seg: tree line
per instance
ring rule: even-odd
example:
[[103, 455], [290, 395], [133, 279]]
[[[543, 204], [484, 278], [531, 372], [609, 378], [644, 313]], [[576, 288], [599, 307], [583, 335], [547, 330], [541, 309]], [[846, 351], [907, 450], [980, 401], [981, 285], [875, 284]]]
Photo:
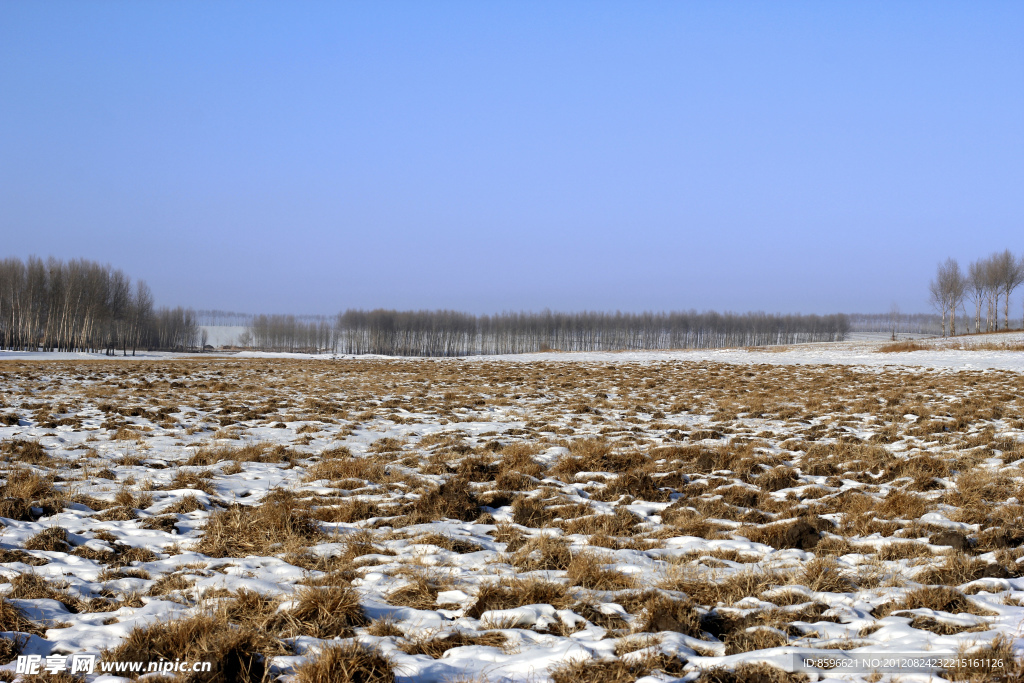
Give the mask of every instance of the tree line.
[[984, 309], [985, 332], [998, 331], [1000, 301], [1003, 308], [1003, 330], [1010, 329], [1010, 298], [1015, 290], [1024, 282], [1024, 256], [1016, 257], [1008, 249], [971, 262], [965, 272], [955, 258], [950, 258], [938, 265], [935, 278], [929, 283], [929, 296], [931, 304], [940, 312], [943, 336], [957, 334], [956, 319], [957, 311], [961, 310], [968, 319], [965, 331], [970, 332], [970, 316], [973, 311], [974, 332], [979, 334], [982, 330], [982, 313]]
[[84, 259], [61, 260], [30, 257], [24, 261], [13, 257], [0, 260], [0, 350], [82, 351], [114, 353], [150, 349], [190, 351], [200, 349], [202, 336], [194, 311], [183, 308], [155, 308], [150, 288], [141, 280], [134, 282], [121, 270]]
[[846, 315], [787, 315], [756, 312], [744, 314], [688, 311], [660, 313], [544, 312], [508, 312], [495, 315], [477, 315], [454, 311], [347, 310], [335, 316], [250, 315], [221, 311], [197, 311], [181, 307], [155, 307], [152, 292], [143, 280], [134, 281], [120, 269], [84, 259], [0, 259], [0, 350], [107, 352], [149, 350], [196, 351], [206, 346], [207, 334], [200, 322], [245, 324], [239, 345], [262, 350], [422, 356], [460, 356], [482, 354], [512, 354], [543, 351], [599, 351], [738, 347], [844, 340], [851, 326]]
[[932, 335], [941, 334], [941, 319], [939, 315], [932, 313], [903, 313], [895, 308], [886, 313], [859, 313], [849, 314], [851, 332], [871, 333], [908, 334]]
[[424, 311], [366, 310], [351, 309], [339, 314], [332, 323], [324, 318], [302, 320], [290, 315], [256, 316], [239, 341], [242, 346], [269, 351], [295, 351], [414, 356], [455, 356], [526, 353], [552, 350], [565, 351], [602, 351], [739, 347], [844, 340], [850, 328], [846, 315], [788, 315], [760, 313], [674, 312], [667, 313], [525, 312], [480, 316], [451, 310]]

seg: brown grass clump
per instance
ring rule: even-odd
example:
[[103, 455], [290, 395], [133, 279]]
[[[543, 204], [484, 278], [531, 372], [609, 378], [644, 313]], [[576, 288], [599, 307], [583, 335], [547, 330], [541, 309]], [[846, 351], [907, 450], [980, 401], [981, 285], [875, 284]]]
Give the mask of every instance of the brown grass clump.
[[482, 584], [478, 589], [476, 602], [467, 611], [467, 617], [478, 618], [487, 611], [511, 609], [527, 605], [540, 604], [549, 604], [559, 610], [569, 606], [570, 600], [567, 588], [563, 584], [536, 579], [521, 579], [517, 578]]
[[[58, 671], [57, 673], [53, 674], [46, 672], [39, 674], [24, 675], [16, 678], [7, 680], [15, 680], [19, 683], [85, 683], [85, 678], [62, 671]], [[165, 683], [166, 679], [150, 679], [157, 683]], [[0, 680], [6, 680], [2, 677], [4, 672], [0, 672]]]
[[16, 636], [13, 638], [6, 637], [0, 638], [0, 663], [8, 663], [14, 660], [22, 651], [28, 639], [23, 636]]
[[891, 489], [889, 493], [875, 509], [875, 513], [882, 518], [912, 520], [917, 519], [924, 515], [932, 506], [926, 499], [919, 495], [898, 489]]
[[929, 547], [922, 543], [915, 541], [908, 541], [906, 542], [894, 542], [885, 544], [877, 551], [876, 556], [879, 560], [886, 561], [892, 561], [904, 559], [923, 557], [931, 557], [932, 553]]
[[596, 660], [574, 661], [553, 668], [550, 672], [553, 683], [579, 683], [583, 681], [590, 683], [632, 683], [641, 677], [649, 675], [655, 671], [662, 671], [670, 675], [680, 676], [684, 673], [682, 660], [658, 653], [640, 657], [607, 661]]
[[463, 554], [481, 551], [483, 547], [469, 539], [448, 536], [432, 533], [415, 538], [416, 543], [434, 545], [456, 553]]
[[290, 637], [300, 635], [306, 635], [318, 638], [348, 637], [352, 635], [352, 628], [368, 625], [369, 621], [365, 615], [360, 604], [358, 593], [347, 587], [330, 586], [321, 588], [307, 588], [300, 591], [297, 596], [297, 604], [290, 610], [277, 613], [277, 620], [271, 620], [266, 629]]
[[953, 552], [947, 556], [945, 561], [940, 567], [931, 567], [915, 575], [915, 580], [921, 583], [959, 585], [985, 577], [1002, 578], [1009, 578], [1017, 572], [1015, 564], [1012, 572], [1000, 564], [990, 564], [961, 552]]
[[180, 574], [171, 574], [160, 578], [154, 582], [149, 591], [149, 595], [154, 596], [162, 596], [181, 591], [185, 591], [195, 583], [194, 579], [189, 579], [186, 575]]
[[903, 341], [882, 345], [875, 351], [878, 353], [893, 353], [919, 351], [926, 350], [933, 348], [913, 341]]
[[726, 654], [730, 655], [784, 646], [788, 644], [789, 638], [778, 630], [764, 627], [754, 627], [728, 634], [725, 639], [726, 647]]
[[43, 629], [27, 619], [20, 610], [4, 598], [0, 598], [0, 630], [33, 634], [43, 636]]
[[44, 515], [60, 512], [66, 500], [66, 494], [55, 489], [52, 480], [28, 469], [19, 468], [6, 472], [6, 482], [0, 487], [0, 516], [19, 521], [30, 521], [34, 519], [31, 508], [36, 507], [42, 508]]
[[980, 608], [961, 592], [947, 586], [926, 586], [907, 593], [899, 602], [886, 603], [875, 608], [871, 614], [877, 618], [882, 618], [895, 612], [922, 608], [954, 614], [965, 613], [981, 616], [995, 616], [992, 612]]
[[404, 643], [399, 646], [406, 654], [419, 655], [426, 655], [438, 660], [447, 650], [468, 646], [482, 646], [499, 648], [506, 644], [508, 638], [500, 632], [490, 632], [478, 635], [470, 635], [457, 631], [443, 633], [424, 638], [420, 638]]
[[14, 439], [3, 442], [0, 446], [0, 451], [11, 461], [37, 465], [44, 464], [50, 460], [50, 457], [38, 440], [27, 440]]
[[280, 600], [255, 591], [240, 588], [231, 599], [223, 602], [218, 607], [219, 615], [231, 622], [259, 630], [267, 630], [267, 623], [276, 616]]
[[387, 599], [390, 604], [422, 610], [436, 609], [438, 592], [447, 586], [444, 582], [420, 572], [410, 572], [405, 578], [409, 580], [407, 584], [388, 594]]
[[795, 470], [789, 467], [773, 467], [757, 477], [756, 482], [762, 490], [772, 492], [792, 487], [798, 484], [799, 480], [799, 476]]
[[513, 516], [513, 523], [534, 528], [546, 528], [554, 518], [554, 513], [547, 509], [545, 502], [535, 497], [529, 496], [517, 496], [512, 504]]
[[99, 521], [124, 521], [137, 519], [138, 515], [133, 508], [122, 506], [113, 506], [105, 510], [93, 518]]
[[984, 683], [991, 681], [1018, 683], [1024, 679], [1024, 664], [1015, 653], [1010, 639], [1000, 635], [990, 643], [980, 648], [975, 648], [967, 643], [959, 649], [955, 660], [959, 665], [942, 671], [943, 677], [953, 681], [967, 681], [971, 683]]
[[560, 458], [550, 472], [571, 483], [579, 472], [638, 472], [648, 461], [648, 456], [635, 451], [625, 452], [614, 452], [612, 443], [603, 438], [577, 439], [569, 444], [569, 454]]
[[687, 567], [671, 567], [663, 581], [659, 584], [659, 588], [684, 592], [695, 602], [702, 605], [715, 605], [719, 603], [731, 605], [748, 596], [758, 595], [771, 588], [786, 584], [787, 576], [762, 569], [745, 570], [729, 574], [722, 577], [704, 574]]
[[193, 661], [207, 661], [212, 663], [212, 672], [187, 673], [183, 680], [198, 683], [226, 683], [233, 681], [244, 683], [261, 683], [265, 678], [267, 657], [285, 652], [281, 645], [264, 634], [250, 628], [232, 627], [222, 616], [206, 614], [183, 620], [152, 624], [146, 627], [133, 629], [117, 648], [103, 652], [104, 661], [174, 661], [178, 659]]
[[663, 511], [661, 516], [665, 523], [670, 525], [678, 535], [693, 536], [708, 539], [715, 539], [723, 537], [722, 531], [723, 527], [707, 519], [707, 516], [695, 510], [680, 506], [674, 508], [670, 506]]
[[11, 589], [5, 596], [14, 599], [51, 599], [62, 603], [71, 613], [77, 613], [88, 610], [86, 603], [66, 590], [68, 583], [61, 581], [52, 583], [42, 576], [32, 573], [24, 573], [14, 577], [10, 581]]
[[536, 445], [519, 442], [515, 442], [502, 447], [500, 451], [501, 458], [498, 464], [499, 469], [498, 482], [504, 474], [510, 477], [514, 474], [517, 481], [522, 477], [539, 477], [542, 473], [543, 467], [531, 457], [541, 451]]
[[470, 487], [468, 479], [461, 477], [453, 477], [438, 487], [430, 489], [419, 498], [413, 506], [413, 510], [410, 516], [412, 523], [421, 523], [435, 521], [442, 519], [453, 519], [461, 521], [472, 521], [479, 515], [479, 505]]
[[646, 632], [674, 631], [698, 638], [703, 637], [704, 626], [702, 616], [689, 600], [675, 599], [661, 593], [650, 593], [642, 604], [642, 621], [639, 630]]
[[738, 534], [744, 536], [753, 542], [764, 543], [778, 549], [798, 548], [804, 550], [814, 549], [820, 541], [822, 530], [831, 528], [831, 523], [820, 517], [813, 518], [802, 518], [791, 522], [770, 524], [758, 527], [744, 526], [737, 530]]
[[129, 508], [138, 509], [145, 509], [149, 507], [153, 504], [153, 496], [147, 492], [134, 492], [125, 485], [117, 493], [114, 499], [117, 505]]
[[24, 549], [29, 550], [65, 552], [70, 551], [71, 547], [68, 541], [67, 531], [62, 527], [50, 527], [34, 535], [25, 541]]
[[387, 515], [378, 503], [361, 498], [346, 499], [337, 505], [319, 506], [311, 510], [310, 514], [314, 518], [321, 521], [336, 523], [352, 523]]
[[251, 507], [236, 505], [212, 515], [202, 528], [204, 535], [196, 546], [196, 551], [214, 557], [244, 557], [252, 555], [269, 555], [306, 546], [324, 539], [318, 523], [294, 493], [279, 490], [270, 493], [259, 505]]
[[188, 494], [163, 510], [162, 512], [166, 514], [187, 514], [196, 511], [205, 509], [202, 503], [192, 494]]
[[395, 675], [391, 661], [375, 650], [365, 648], [357, 643], [351, 642], [342, 645], [329, 645], [321, 650], [317, 656], [309, 659], [295, 670], [295, 683], [394, 683]]
[[357, 458], [352, 456], [346, 448], [335, 451], [327, 451], [321, 454], [321, 460], [313, 465], [307, 470], [306, 481], [323, 480], [339, 481], [349, 479], [382, 483], [387, 480], [386, 468], [383, 461], [376, 458]]
[[584, 551], [574, 555], [566, 569], [568, 578], [571, 584], [595, 590], [617, 590], [634, 587], [636, 582], [635, 578], [618, 570], [606, 568], [606, 559], [592, 551]]
[[813, 591], [822, 592], [842, 593], [856, 590], [856, 585], [842, 570], [838, 562], [832, 557], [820, 557], [812, 560], [805, 565], [798, 582]]
[[696, 683], [805, 683], [809, 680], [806, 674], [791, 672], [762, 663], [753, 664], [749, 663], [741, 663], [732, 669], [720, 668], [714, 668], [701, 671], [700, 676], [696, 679]]
[[209, 480], [214, 474], [208, 471], [200, 472], [195, 472], [179, 470], [172, 481], [167, 484], [164, 488], [170, 490], [190, 489], [202, 491], [208, 494], [213, 494], [214, 490]]
[[228, 446], [213, 446], [201, 448], [184, 464], [188, 466], [209, 466], [225, 461], [231, 461], [236, 464], [244, 462], [280, 462], [288, 459], [290, 453], [282, 446], [277, 446], [271, 451], [268, 444], [256, 442], [252, 442], [240, 447]]
[[659, 487], [655, 479], [648, 472], [624, 472], [615, 477], [602, 489], [595, 494], [596, 499], [606, 501], [614, 501], [623, 496], [630, 496], [636, 499], [653, 502], [665, 502], [669, 500], [672, 490]]
[[43, 558], [39, 558], [17, 549], [13, 550], [0, 548], [0, 563], [9, 563], [18, 562], [33, 566], [42, 566], [48, 564], [49, 560]]
[[366, 630], [367, 634], [378, 637], [401, 637], [405, 634], [397, 626], [394, 620], [388, 617], [385, 617], [371, 621]]
[[[573, 559], [568, 543], [562, 539], [545, 535], [539, 535], [524, 542], [515, 552], [511, 559], [513, 565], [524, 571], [545, 570], [566, 570]], [[510, 547], [514, 544], [510, 542]]]

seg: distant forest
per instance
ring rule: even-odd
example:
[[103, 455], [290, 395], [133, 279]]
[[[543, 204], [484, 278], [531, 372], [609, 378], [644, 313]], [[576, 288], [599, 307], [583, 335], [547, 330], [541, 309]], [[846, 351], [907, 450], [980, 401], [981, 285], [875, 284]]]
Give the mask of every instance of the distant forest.
[[545, 351], [595, 351], [714, 348], [844, 340], [850, 326], [846, 315], [788, 315], [757, 313], [674, 312], [668, 313], [560, 313], [547, 311], [539, 313], [508, 313], [480, 316], [452, 311], [349, 310], [331, 319], [301, 320], [289, 315], [257, 315], [240, 340], [240, 345], [257, 349], [281, 351], [326, 350], [337, 353], [418, 356], [461, 356], [483, 354], [512, 354]]
[[943, 332], [940, 315], [927, 313], [903, 314], [896, 309], [887, 313], [871, 314], [849, 314], [850, 332], [901, 334], [939, 335]]
[[141, 349], [159, 349], [185, 351], [199, 350], [203, 344], [202, 332], [193, 310], [181, 308], [154, 308], [152, 293], [144, 281], [133, 282], [123, 271], [83, 259], [64, 261], [52, 258], [47, 260], [31, 257], [25, 261], [12, 257], [0, 261], [0, 350], [48, 351], [131, 352]]
[[683, 312], [654, 313], [552, 312], [523, 312], [481, 316], [453, 311], [348, 310], [335, 316], [249, 315], [230, 312], [154, 306], [152, 293], [144, 281], [133, 281], [124, 271], [84, 259], [67, 260], [30, 258], [24, 261], [13, 257], [0, 261], [0, 348], [7, 350], [94, 351], [133, 353], [138, 349], [196, 351], [207, 345], [204, 325], [242, 327], [237, 346], [257, 350], [422, 356], [461, 356], [481, 354], [512, 354], [545, 351], [598, 351], [740, 347], [844, 340], [851, 329], [849, 316], [751, 313]]

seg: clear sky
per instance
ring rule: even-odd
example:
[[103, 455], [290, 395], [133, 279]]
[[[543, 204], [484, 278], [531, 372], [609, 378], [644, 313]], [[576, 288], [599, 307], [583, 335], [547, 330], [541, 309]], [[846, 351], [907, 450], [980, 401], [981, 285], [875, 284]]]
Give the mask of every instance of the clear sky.
[[0, 256], [85, 257], [109, 263], [149, 282], [159, 303], [255, 312], [331, 313], [349, 307], [452, 308], [481, 313], [512, 309], [851, 311], [927, 310], [926, 285], [938, 261], [952, 255], [965, 261], [1005, 248], [1024, 253], [1024, 2], [598, 2], [306, 2], [0, 1]]

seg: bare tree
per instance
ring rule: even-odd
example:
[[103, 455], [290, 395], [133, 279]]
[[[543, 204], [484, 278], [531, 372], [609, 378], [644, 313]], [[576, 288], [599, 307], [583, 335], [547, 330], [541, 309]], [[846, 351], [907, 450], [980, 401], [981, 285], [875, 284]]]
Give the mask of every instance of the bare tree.
[[980, 333], [981, 329], [981, 309], [986, 296], [987, 276], [985, 262], [980, 259], [971, 263], [968, 269], [967, 283], [966, 288], [966, 298], [974, 305], [975, 311], [975, 333]]
[[985, 273], [986, 311], [986, 332], [998, 331], [998, 303], [1000, 288], [1000, 275], [997, 262], [991, 257], [985, 260]]
[[889, 322], [891, 333], [891, 341], [896, 341], [901, 317], [900, 308], [897, 302], [893, 302], [889, 312]]
[[956, 259], [949, 258], [943, 263], [939, 264], [935, 278], [929, 285], [930, 300], [935, 307], [941, 311], [942, 317], [943, 336], [947, 335], [946, 317], [949, 316], [949, 335], [956, 335], [956, 309], [960, 307], [963, 301], [967, 286], [967, 281]]
[[[1023, 253], [1017, 263], [1017, 267], [1020, 272], [1024, 273], [1024, 255]], [[1022, 317], [1022, 329], [1024, 329], [1024, 317]]]
[[951, 336], [956, 336], [956, 310], [962, 306], [965, 295], [967, 284], [967, 280], [964, 276], [958, 262], [954, 259], [947, 259], [947, 266], [948, 271], [947, 276], [948, 280], [946, 285], [948, 294], [950, 314], [950, 330]]
[[1004, 301], [1004, 329], [1009, 329], [1009, 301], [1012, 294], [1024, 281], [1024, 264], [1013, 256], [1009, 249], [993, 256], [998, 286]]

